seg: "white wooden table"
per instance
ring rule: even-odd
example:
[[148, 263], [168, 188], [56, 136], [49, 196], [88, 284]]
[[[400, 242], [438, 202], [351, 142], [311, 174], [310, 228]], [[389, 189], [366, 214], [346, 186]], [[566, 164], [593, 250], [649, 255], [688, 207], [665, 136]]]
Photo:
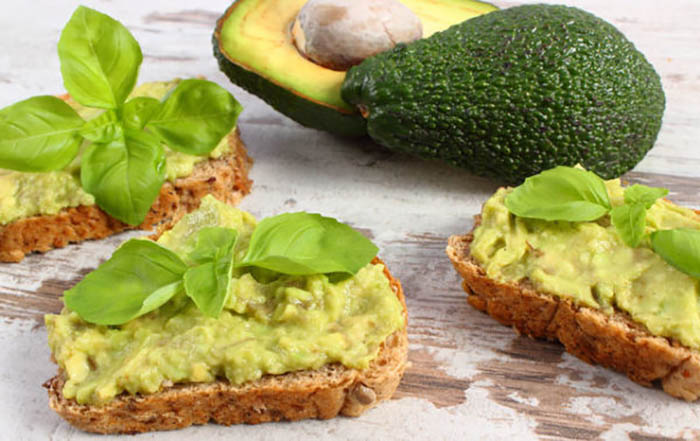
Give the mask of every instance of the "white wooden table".
[[[409, 306], [410, 366], [395, 398], [359, 418], [229, 427], [210, 425], [172, 432], [143, 435], [128, 439], [170, 440], [217, 439], [466, 439], [688, 439], [700, 437], [700, 404], [689, 404], [669, 397], [659, 390], [640, 387], [618, 374], [582, 362], [564, 353], [560, 345], [522, 338], [467, 305], [457, 277], [444, 253], [447, 236], [467, 231], [482, 203], [498, 184], [443, 165], [389, 152], [365, 140], [348, 140], [303, 128], [227, 81], [212, 58], [210, 41], [215, 19], [229, 6], [226, 0], [87, 1], [83, 3], [115, 17], [131, 29], [145, 52], [140, 81], [204, 75], [230, 89], [246, 108], [239, 119], [245, 142], [256, 162], [251, 174], [256, 184], [241, 206], [260, 217], [290, 210], [315, 211], [334, 216], [366, 232], [380, 247], [383, 258], [404, 284]], [[53, 375], [42, 315], [60, 310], [59, 295], [110, 253], [128, 234], [101, 241], [87, 243], [27, 258], [22, 264], [0, 264], [0, 440], [80, 440], [94, 437], [73, 429], [50, 410], [42, 382]], [[608, 0], [567, 1], [613, 22], [643, 51], [662, 77], [668, 101], [663, 126], [655, 148], [627, 177], [632, 181], [663, 185], [671, 190], [670, 199], [699, 208], [700, 202], [700, 2], [691, 0], [616, 2]], [[0, 107], [36, 94], [54, 94], [63, 92], [55, 46], [60, 32], [78, 2], [65, 0], [5, 1], [0, 19]], [[499, 8], [522, 3], [498, 1]]]

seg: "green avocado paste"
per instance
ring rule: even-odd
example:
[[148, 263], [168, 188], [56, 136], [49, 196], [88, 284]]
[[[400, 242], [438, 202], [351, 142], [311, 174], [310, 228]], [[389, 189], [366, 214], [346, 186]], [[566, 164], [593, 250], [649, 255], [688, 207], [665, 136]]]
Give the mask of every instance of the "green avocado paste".
[[[337, 362], [352, 368], [365, 369], [378, 353], [381, 344], [390, 334], [404, 326], [403, 308], [379, 264], [369, 264], [352, 277], [332, 284], [325, 275], [293, 276], [266, 274], [259, 280], [251, 272], [235, 271], [224, 310], [217, 319], [203, 315], [189, 298], [181, 293], [155, 311], [119, 326], [103, 326], [86, 323], [75, 313], [65, 309], [58, 315], [46, 315], [48, 340], [54, 357], [65, 377], [64, 396], [83, 404], [101, 405], [124, 392], [145, 394], [154, 393], [166, 385], [187, 382], [211, 382], [223, 378], [237, 385], [266, 375], [318, 368], [326, 364]], [[200, 209], [186, 216], [170, 231], [165, 233], [158, 242], [178, 253], [191, 249], [196, 232], [206, 226], [222, 226], [236, 229], [240, 236], [235, 250], [238, 259], [244, 254], [256, 223], [252, 216], [206, 196]]]
[[[673, 268], [651, 249], [647, 237], [637, 249], [625, 245], [607, 215], [593, 222], [546, 221], [516, 217], [509, 212], [503, 200], [511, 190], [502, 188], [485, 203], [480, 226], [476, 228], [470, 254], [485, 270], [488, 277], [503, 282], [518, 282], [526, 278], [537, 290], [572, 301], [577, 304], [599, 309], [609, 314], [623, 310], [635, 321], [645, 326], [654, 335], [673, 338], [690, 347], [700, 349], [700, 281]], [[692, 210], [677, 206], [664, 200], [658, 200], [646, 213], [646, 233], [664, 229], [683, 228], [700, 229], [700, 217]], [[605, 182], [613, 206], [622, 205], [624, 188], [618, 179]]]
[[[94, 197], [83, 190], [80, 183], [80, 154], [70, 165], [63, 170], [41, 173], [18, 172], [0, 169], [0, 225], [9, 223], [15, 220], [37, 215], [54, 215], [64, 208], [95, 204]], [[196, 156], [174, 151], [166, 147], [166, 180], [171, 181], [191, 174], [196, 164], [209, 158], [218, 158], [231, 150], [227, 138], [226, 136], [208, 156]], [[178, 84], [179, 79], [167, 82], [155, 82], [145, 83], [135, 88], [129, 97], [146, 96], [162, 100]], [[69, 98], [67, 101], [81, 117], [87, 120], [96, 118], [103, 110], [84, 107]]]

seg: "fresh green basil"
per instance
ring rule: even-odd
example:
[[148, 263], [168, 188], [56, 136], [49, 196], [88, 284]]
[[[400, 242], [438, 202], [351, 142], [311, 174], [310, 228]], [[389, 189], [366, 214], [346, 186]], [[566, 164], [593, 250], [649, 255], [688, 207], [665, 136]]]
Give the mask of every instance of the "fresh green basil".
[[223, 137], [230, 132], [242, 108], [230, 93], [217, 84], [208, 81], [197, 79], [189, 79], [180, 82], [168, 97], [158, 112], [147, 124], [147, 128], [158, 134], [171, 149], [190, 154], [203, 155], [213, 150]]
[[119, 22], [106, 15], [81, 5], [75, 11], [61, 33], [58, 45], [58, 51], [65, 88], [76, 101], [86, 106], [109, 109], [115, 109], [122, 105], [135, 84], [142, 59], [141, 49], [131, 33]]
[[81, 129], [79, 133], [87, 140], [98, 143], [109, 143], [122, 135], [122, 125], [117, 113], [113, 110], [107, 110], [97, 117], [88, 121]]
[[51, 96], [37, 96], [14, 104], [0, 110], [0, 167], [25, 172], [43, 172], [61, 169], [70, 163], [77, 154], [81, 142], [78, 131], [85, 123], [75, 111], [62, 100]]
[[251, 271], [261, 272], [270, 276], [274, 273], [301, 275], [324, 273], [334, 280], [354, 274], [370, 262], [377, 252], [377, 248], [360, 233], [334, 219], [306, 213], [291, 213], [264, 219], [253, 232], [246, 256], [239, 262], [234, 262], [238, 233], [231, 228], [217, 227], [205, 227], [193, 234], [194, 244], [190, 246], [186, 256], [180, 255], [152, 241], [133, 239], [123, 244], [110, 259], [88, 275], [64, 296], [66, 306], [88, 322], [106, 325], [118, 325], [158, 308], [179, 292], [184, 291], [202, 313], [215, 318], [219, 316], [227, 300], [233, 269], [237, 267], [250, 267]]
[[106, 15], [81, 5], [75, 11], [61, 33], [58, 48], [64, 85], [74, 100], [85, 106], [106, 109], [103, 113], [86, 123], [71, 107], [58, 98], [45, 96], [32, 98], [0, 110], [0, 168], [29, 172], [46, 172], [65, 168], [76, 157], [84, 140], [90, 141], [81, 162], [81, 182], [85, 190], [95, 196], [97, 205], [114, 217], [133, 226], [142, 223], [164, 180], [164, 142], [173, 149], [190, 154], [203, 155], [209, 153], [234, 126], [241, 107], [229, 92], [214, 83], [202, 80], [186, 80], [181, 82], [163, 103], [151, 97], [136, 97], [126, 101], [136, 82], [142, 58], [141, 49], [132, 35], [122, 24]]
[[651, 234], [651, 245], [653, 250], [667, 262], [679, 270], [695, 278], [700, 278], [700, 230], [692, 229], [673, 229], [656, 231]]
[[642, 204], [647, 210], [655, 203], [657, 199], [664, 197], [669, 193], [668, 189], [663, 188], [651, 187], [639, 184], [635, 184], [626, 188], [624, 194], [624, 200], [626, 204]]
[[533, 218], [554, 221], [558, 220], [575, 222], [596, 220], [607, 213], [611, 207], [604, 181], [594, 173], [576, 168], [560, 166], [526, 179], [524, 183], [513, 190], [505, 199], [505, 204], [511, 213], [521, 217]]
[[635, 184], [626, 188], [624, 192], [624, 199], [625, 203], [612, 209], [610, 213], [612, 223], [625, 244], [633, 248], [638, 246], [641, 242], [644, 235], [646, 223], [646, 211], [654, 204], [656, 200], [667, 195], [668, 189], [650, 187], [639, 184]]
[[[510, 212], [517, 216], [547, 220], [582, 221], [590, 221], [595, 220], [609, 212], [611, 221], [617, 232], [626, 245], [633, 248], [638, 246], [644, 237], [646, 225], [646, 213], [659, 198], [665, 197], [668, 193], [668, 189], [651, 187], [638, 184], [627, 187], [624, 193], [624, 204], [611, 208], [604, 181], [595, 174], [580, 169], [565, 167], [557, 167], [529, 178], [506, 197], [505, 204]], [[651, 248], [672, 266], [693, 277], [700, 278], [700, 230], [690, 229], [657, 230], [650, 235]]]
[[221, 257], [222, 253], [227, 253], [232, 252], [234, 246], [237, 238], [237, 233], [234, 229], [222, 227], [204, 227], [197, 232], [194, 249], [187, 255], [188, 261], [198, 264], [205, 263]]
[[216, 318], [220, 315], [227, 298], [232, 275], [235, 242], [237, 237], [237, 232], [233, 229], [218, 227], [208, 227], [200, 230], [197, 234], [197, 243], [191, 254], [187, 257], [197, 265], [188, 269], [184, 276], [185, 292], [205, 315]]
[[103, 325], [119, 325], [158, 308], [183, 289], [182, 279], [187, 267], [175, 253], [149, 240], [132, 239], [126, 242], [115, 252], [113, 256], [71, 289], [64, 293], [65, 304], [71, 310], [76, 312], [87, 322]]
[[95, 197], [97, 204], [106, 212], [115, 218], [130, 225], [138, 225], [143, 221], [160, 190], [165, 178], [165, 153], [157, 138], [145, 132], [131, 129], [124, 129], [122, 136], [107, 144], [91, 144], [84, 153], [81, 165], [81, 180], [83, 188]]
[[613, 208], [610, 213], [611, 221], [625, 244], [633, 248], [637, 247], [643, 238], [646, 224], [646, 206], [642, 203], [635, 203], [631, 204], [626, 204]]
[[139, 130], [144, 128], [148, 122], [159, 110], [161, 106], [161, 102], [154, 98], [143, 96], [139, 96], [128, 100], [124, 105], [122, 111], [122, 117], [125, 127]]
[[290, 275], [306, 275], [324, 273], [343, 273], [351, 276], [371, 261], [378, 251], [377, 247], [360, 233], [348, 226], [334, 219], [315, 214], [301, 212], [297, 213], [289, 213], [267, 218], [260, 222], [253, 233], [247, 253], [242, 260], [236, 263], [236, 267], [254, 266]]

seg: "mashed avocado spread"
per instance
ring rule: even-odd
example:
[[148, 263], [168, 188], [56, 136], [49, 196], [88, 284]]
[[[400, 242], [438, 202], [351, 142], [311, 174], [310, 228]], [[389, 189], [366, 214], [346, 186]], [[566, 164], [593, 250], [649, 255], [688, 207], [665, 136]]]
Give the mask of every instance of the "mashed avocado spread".
[[[404, 325], [403, 309], [384, 274], [382, 265], [368, 264], [354, 276], [332, 284], [325, 275], [301, 276], [266, 275], [258, 280], [249, 272], [235, 270], [224, 310], [217, 319], [203, 315], [185, 294], [178, 295], [157, 310], [119, 326], [102, 326], [86, 323], [75, 313], [64, 308], [61, 314], [45, 316], [51, 350], [66, 379], [63, 395], [80, 403], [103, 404], [123, 392], [147, 394], [157, 392], [162, 386], [182, 382], [210, 382], [223, 377], [235, 384], [257, 379], [266, 374], [280, 374], [296, 370], [315, 369], [328, 363], [339, 362], [351, 368], [366, 368], [378, 352], [381, 343], [392, 333]], [[253, 216], [206, 196], [200, 209], [186, 216], [170, 231], [163, 234], [157, 242], [178, 253], [191, 251], [196, 233], [203, 227], [216, 226], [235, 228], [240, 235], [235, 250], [238, 258], [244, 254], [256, 224]]]
[[[27, 173], [0, 169], [0, 225], [31, 216], [45, 214], [50, 215], [58, 213], [61, 209], [83, 205], [91, 205], [95, 203], [93, 196], [83, 190], [80, 183], [79, 155], [65, 170], [41, 173]], [[166, 147], [166, 180], [170, 181], [191, 174], [195, 164], [208, 158], [204, 156], [196, 156], [170, 150]], [[135, 88], [129, 97], [144, 96], [161, 99], [176, 86], [179, 80], [145, 83]], [[99, 115], [103, 110], [84, 107], [69, 98], [68, 102], [82, 118], [89, 120]], [[209, 155], [212, 158], [217, 158], [230, 151], [226, 136]]]
[[[505, 282], [517, 282], [526, 278], [540, 291], [571, 300], [578, 304], [600, 309], [605, 312], [624, 311], [655, 335], [674, 338], [689, 347], [700, 349], [700, 281], [673, 268], [651, 249], [647, 238], [638, 248], [630, 248], [624, 244], [607, 216], [593, 222], [554, 222], [516, 217], [509, 212], [504, 203], [505, 198], [511, 190], [502, 188], [485, 203], [480, 226], [475, 230], [470, 255], [477, 260], [490, 278]], [[681, 228], [700, 229], [700, 217], [694, 211], [674, 205], [664, 200], [658, 200], [646, 213], [646, 233], [664, 229]], [[618, 179], [605, 182], [613, 206], [623, 205], [624, 190]]]

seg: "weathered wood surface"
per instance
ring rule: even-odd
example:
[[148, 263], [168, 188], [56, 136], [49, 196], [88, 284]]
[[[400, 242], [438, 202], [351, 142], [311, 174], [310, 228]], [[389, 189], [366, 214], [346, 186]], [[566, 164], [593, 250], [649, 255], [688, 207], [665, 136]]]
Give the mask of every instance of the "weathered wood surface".
[[[405, 286], [410, 317], [411, 364], [394, 400], [356, 419], [224, 428], [212, 425], [175, 432], [143, 436], [138, 439], [246, 438], [251, 439], [521, 439], [691, 439], [700, 437], [700, 404], [688, 404], [666, 396], [660, 390], [642, 388], [615, 373], [583, 363], [563, 352], [561, 345], [522, 338], [467, 306], [458, 278], [444, 254], [447, 236], [468, 231], [483, 201], [498, 185], [440, 164], [425, 162], [381, 149], [366, 140], [347, 140], [302, 128], [228, 82], [219, 72], [211, 54], [210, 37], [215, 19], [228, 6], [225, 0], [210, 0], [193, 3], [160, 0], [147, 2], [102, 0], [85, 2], [118, 18], [134, 32], [145, 53], [141, 81], [204, 75], [228, 87], [246, 107], [239, 124], [255, 162], [253, 192], [241, 205], [260, 217], [288, 210], [312, 210], [335, 216], [361, 229], [378, 243], [383, 257]], [[109, 255], [128, 234], [102, 241], [86, 243], [27, 259], [21, 264], [0, 267], [0, 440], [76, 440], [90, 437], [71, 428], [48, 409], [46, 395], [40, 384], [56, 371], [50, 363], [42, 314], [60, 310], [59, 294]], [[651, 0], [628, 1], [582, 0], [565, 2], [585, 8], [617, 25], [647, 56], [662, 76], [668, 102], [664, 123], [656, 147], [627, 178], [632, 181], [668, 187], [675, 202], [700, 207], [700, 111], [700, 2], [690, 0], [661, 3]], [[74, 1], [15, 2], [0, 18], [0, 107], [36, 94], [52, 94], [62, 91], [54, 43], [74, 7]], [[500, 1], [500, 8], [522, 3]]]

